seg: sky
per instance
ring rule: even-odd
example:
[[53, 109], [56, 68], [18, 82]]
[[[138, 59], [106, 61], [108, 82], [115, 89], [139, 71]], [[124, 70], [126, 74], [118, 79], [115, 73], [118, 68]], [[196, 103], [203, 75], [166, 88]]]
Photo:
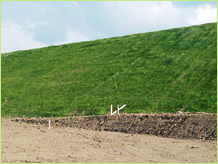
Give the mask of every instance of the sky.
[[1, 52], [5, 53], [14, 51], [31, 49], [43, 47], [84, 41], [88, 41], [105, 38], [121, 36], [139, 33], [143, 33], [193, 25], [198, 25], [213, 22], [217, 22], [217, 1], [1, 1]]

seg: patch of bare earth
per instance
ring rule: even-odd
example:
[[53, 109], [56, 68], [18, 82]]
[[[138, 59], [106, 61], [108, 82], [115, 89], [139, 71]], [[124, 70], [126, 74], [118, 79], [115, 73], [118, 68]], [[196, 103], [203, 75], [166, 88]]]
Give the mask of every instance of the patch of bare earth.
[[[200, 139], [180, 139], [180, 137], [175, 138], [153, 136], [160, 133], [159, 132], [150, 136], [145, 133], [138, 134], [138, 132], [133, 133], [133, 127], [143, 128], [139, 121], [135, 123], [141, 126], [132, 126], [132, 132], [128, 131], [125, 133], [121, 133], [118, 126], [122, 129], [122, 125], [128, 125], [119, 121], [119, 119], [124, 120], [124, 122], [128, 122], [127, 116], [121, 116], [107, 117], [103, 116], [60, 118], [1, 118], [1, 162], [4, 163], [66, 163], [122, 163], [172, 163], [217, 163], [217, 142], [214, 132], [208, 137]], [[166, 122], [167, 119], [162, 118], [159, 127], [157, 124], [157, 129], [162, 128], [162, 124], [167, 127], [170, 119]], [[134, 121], [141, 118], [141, 122], [143, 122], [143, 116], [133, 115]], [[48, 129], [48, 120], [51, 119], [51, 129]], [[119, 132], [112, 132], [107, 129], [114, 127], [116, 130], [111, 130]], [[213, 130], [207, 128], [208, 133], [212, 133]], [[189, 129], [196, 127], [198, 130], [197, 125], [192, 125]], [[182, 127], [189, 128], [188, 124]], [[210, 125], [209, 121], [203, 123]], [[87, 125], [87, 129], [83, 129], [85, 125]], [[95, 130], [89, 130], [91, 126]], [[144, 120], [148, 119], [147, 115]], [[189, 122], [188, 118], [184, 119]], [[143, 129], [147, 129], [145, 125]], [[183, 119], [183, 124], [185, 124]]]

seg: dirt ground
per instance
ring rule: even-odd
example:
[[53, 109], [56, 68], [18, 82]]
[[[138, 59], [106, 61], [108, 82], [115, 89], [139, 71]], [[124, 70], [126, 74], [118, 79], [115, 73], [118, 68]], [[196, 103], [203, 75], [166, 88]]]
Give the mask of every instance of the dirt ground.
[[80, 128], [88, 130], [107, 131], [128, 133], [135, 134], [146, 134], [165, 137], [169, 138], [182, 139], [201, 139], [212, 140], [217, 139], [217, 113], [189, 113], [185, 112], [180, 114], [172, 113], [160, 113], [158, 114], [154, 113], [148, 114], [124, 114], [109, 116], [102, 115], [86, 116], [60, 117], [52, 118], [32, 118], [34, 117], [26, 118], [25, 117], [19, 118], [14, 118], [11, 120], [18, 122], [24, 122], [44, 127], [48, 127], [49, 119], [53, 128], [60, 127], [69, 127]]
[[13, 118], [1, 118], [1, 162], [4, 163], [217, 163], [217, 140], [189, 139], [178, 139], [154, 136], [152, 135], [115, 132], [103, 131], [85, 130], [81, 128], [71, 127], [52, 127], [49, 130], [47, 126], [43, 126], [40, 124], [28, 124], [27, 122], [19, 121], [11, 121]]

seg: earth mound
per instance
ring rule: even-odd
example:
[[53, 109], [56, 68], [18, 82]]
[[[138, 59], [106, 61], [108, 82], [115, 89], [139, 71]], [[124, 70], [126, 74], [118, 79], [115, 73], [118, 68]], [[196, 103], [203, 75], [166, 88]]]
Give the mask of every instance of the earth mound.
[[124, 114], [109, 116], [97, 115], [99, 116], [77, 116], [71, 117], [49, 118], [12, 118], [12, 121], [20, 122], [24, 122], [32, 124], [36, 124], [40, 126], [47, 127], [50, 119], [51, 128], [64, 127], [73, 127], [85, 129], [89, 130], [106, 131], [122, 132], [126, 133], [139, 134], [147, 134], [152, 135], [172, 138], [179, 139], [195, 139], [212, 140], [217, 139], [217, 113], [181, 113], [177, 114], [173, 113], [161, 113], [159, 114]]

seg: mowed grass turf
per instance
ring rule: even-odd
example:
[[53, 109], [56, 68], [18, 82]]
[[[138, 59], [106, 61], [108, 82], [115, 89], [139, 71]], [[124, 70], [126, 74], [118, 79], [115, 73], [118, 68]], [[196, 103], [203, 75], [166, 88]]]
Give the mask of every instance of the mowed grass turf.
[[2, 54], [1, 63], [1, 96], [2, 108], [1, 112], [2, 116], [24, 116], [35, 117], [44, 116], [48, 117], [53, 116], [94, 115], [109, 114], [110, 106], [113, 103], [115, 110], [118, 103], [121, 107], [125, 103], [127, 106], [119, 112], [130, 113], [173, 112], [183, 109], [188, 112], [217, 112], [217, 23], [210, 23], [202, 25], [178, 28], [154, 32], [136, 34], [120, 37], [109, 38], [92, 41], [82, 42], [15, 52]]

